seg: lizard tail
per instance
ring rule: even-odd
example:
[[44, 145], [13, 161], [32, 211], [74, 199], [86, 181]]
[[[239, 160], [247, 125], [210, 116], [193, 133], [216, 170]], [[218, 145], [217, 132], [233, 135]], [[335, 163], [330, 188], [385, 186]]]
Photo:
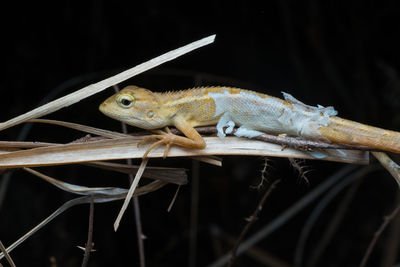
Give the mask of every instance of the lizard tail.
[[351, 145], [357, 145], [366, 146], [375, 149], [397, 153], [400, 153], [400, 132], [391, 131], [367, 125], [344, 119], [335, 116], [331, 116], [329, 125], [318, 129], [322, 135], [330, 141], [335, 143], [339, 143]]

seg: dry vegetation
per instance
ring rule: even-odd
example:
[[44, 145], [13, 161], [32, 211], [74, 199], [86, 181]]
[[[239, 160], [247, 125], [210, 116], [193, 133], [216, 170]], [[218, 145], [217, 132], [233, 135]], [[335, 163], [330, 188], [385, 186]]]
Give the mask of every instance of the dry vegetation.
[[[0, 131], [27, 121], [34, 123], [45, 123], [69, 128], [90, 134], [73, 142], [65, 144], [44, 142], [33, 142], [5, 141], [0, 142], [0, 163], [3, 173], [19, 168], [66, 192], [78, 196], [66, 202], [44, 220], [12, 244], [5, 247], [1, 244], [1, 258], [5, 257], [10, 265], [14, 266], [10, 252], [55, 218], [76, 205], [90, 203], [88, 239], [82, 265], [87, 265], [92, 247], [94, 215], [94, 203], [102, 203], [126, 199], [119, 214], [115, 219], [114, 230], [118, 230], [119, 223], [131, 199], [141, 195], [152, 193], [168, 184], [185, 185], [187, 181], [186, 170], [179, 168], [151, 167], [152, 158], [163, 157], [163, 147], [156, 148], [149, 155], [150, 160], [146, 159], [137, 167], [129, 161], [125, 164], [108, 162], [108, 160], [140, 158], [146, 150], [145, 146], [138, 146], [139, 141], [146, 135], [134, 135], [106, 130], [67, 122], [37, 119], [90, 96], [165, 62], [173, 59], [195, 49], [213, 42], [215, 36], [211, 36], [160, 56], [114, 76], [91, 85], [35, 109], [22, 115], [0, 124]], [[222, 160], [215, 155], [264, 156], [311, 159], [310, 151], [317, 151], [325, 155], [324, 160], [348, 163], [369, 164], [369, 152], [365, 148], [342, 146], [263, 135], [257, 140], [229, 137], [222, 139], [211, 136], [205, 137], [207, 148], [203, 150], [190, 150], [174, 147], [169, 152], [169, 157], [191, 157], [195, 162], [200, 161], [219, 166]], [[247, 220], [242, 232], [235, 242], [229, 235], [224, 237], [232, 248], [231, 253], [219, 257], [211, 266], [221, 266], [229, 262], [233, 265], [238, 255], [245, 253], [258, 261], [276, 266], [290, 266], [269, 255], [258, 251], [253, 246], [287, 221], [341, 178], [347, 177], [347, 182], [341, 182], [343, 187], [359, 177], [376, 169], [376, 165], [357, 170], [353, 167], [343, 168], [285, 212], [256, 233], [248, 233], [273, 189], [277, 186], [280, 180], [271, 181], [264, 177], [268, 163], [261, 173], [267, 189], [264, 193], [251, 216]], [[89, 187], [68, 183], [40, 172], [31, 167], [65, 165], [67, 164], [83, 164], [93, 167], [131, 175], [131, 185], [130, 190], [118, 187]], [[399, 166], [392, 161], [387, 155], [381, 152], [371, 152], [400, 184]], [[363, 259], [362, 266], [366, 261], [377, 239], [390, 220], [394, 218], [398, 211], [398, 207], [386, 219], [372, 241]], [[144, 265], [143, 240], [139, 214], [136, 214], [141, 264]], [[292, 164], [299, 172], [301, 177], [307, 179], [302, 164], [292, 160]], [[203, 134], [210, 135], [215, 134], [215, 127], [197, 129]], [[306, 241], [307, 234], [303, 233], [300, 243]], [[299, 260], [303, 252], [299, 251], [295, 260]], [[339, 153], [337, 149], [346, 150], [346, 154]], [[343, 212], [338, 211], [338, 219]], [[324, 239], [329, 239], [329, 232]], [[141, 177], [146, 179], [140, 183]], [[332, 198], [336, 194], [332, 191]], [[335, 227], [334, 222], [331, 227]]]

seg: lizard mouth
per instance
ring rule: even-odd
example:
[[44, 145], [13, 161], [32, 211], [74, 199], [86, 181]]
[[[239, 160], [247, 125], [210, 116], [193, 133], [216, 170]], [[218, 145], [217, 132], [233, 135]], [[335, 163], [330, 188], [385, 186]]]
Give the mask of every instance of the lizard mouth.
[[101, 105], [100, 103], [99, 110], [104, 114], [109, 114], [109, 112], [107, 108], [107, 105], [104, 101]]
[[100, 112], [101, 112], [105, 115], [111, 117], [113, 117], [113, 112], [110, 112], [110, 110], [106, 103], [104, 101], [99, 107]]
[[100, 104], [99, 109], [102, 113], [104, 113], [105, 103], [104, 102]]
[[108, 117], [121, 121], [130, 121], [132, 118], [127, 114], [123, 114], [117, 110], [112, 108], [108, 103], [104, 102], [99, 106], [100, 113], [101, 112]]
[[99, 106], [99, 110], [105, 115], [110, 117], [115, 118], [117, 117], [115, 113], [117, 112], [113, 112], [112, 108], [111, 110], [108, 104], [104, 102]]

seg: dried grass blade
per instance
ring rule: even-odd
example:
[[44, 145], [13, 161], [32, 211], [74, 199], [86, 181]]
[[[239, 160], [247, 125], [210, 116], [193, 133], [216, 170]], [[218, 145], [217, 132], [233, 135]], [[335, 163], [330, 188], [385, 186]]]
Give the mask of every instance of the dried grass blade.
[[128, 190], [120, 188], [112, 187], [89, 187], [76, 185], [61, 181], [52, 177], [48, 176], [30, 168], [22, 168], [26, 171], [40, 178], [62, 190], [72, 193], [82, 195], [105, 195], [114, 196], [124, 194], [126, 194]]
[[[146, 178], [165, 181], [169, 183], [180, 185], [183, 185], [188, 183], [186, 169], [182, 168], [155, 167], [147, 167], [144, 172], [142, 176]], [[85, 165], [107, 170], [120, 172], [123, 173], [136, 175], [139, 166], [135, 165], [122, 164], [118, 163], [104, 162], [89, 162], [84, 164]]]
[[107, 130], [88, 126], [74, 123], [55, 120], [41, 119], [32, 119], [27, 121], [30, 122], [45, 123], [50, 124], [57, 125], [69, 128], [88, 133], [96, 135], [111, 138], [126, 137], [130, 136], [125, 134], [117, 132]]
[[117, 231], [118, 228], [123, 215], [132, 197], [146, 167], [148, 160], [148, 158], [144, 158], [142, 161], [137, 173], [136, 173], [135, 177], [133, 181], [126, 197], [119, 213], [115, 221], [114, 226], [114, 231]]
[[0, 124], [0, 131], [13, 126], [14, 126], [27, 120], [37, 118], [53, 112], [78, 102], [83, 99], [88, 97], [116, 84], [120, 83], [132, 77], [164, 63], [174, 59], [193, 50], [209, 44], [213, 42], [215, 38], [215, 34], [179, 48], [166, 53], [134, 67], [125, 71], [94, 84], [92, 84], [65, 96], [50, 102], [35, 109]]
[[34, 148], [47, 146], [51, 146], [58, 145], [57, 143], [39, 142], [21, 141], [0, 141], [0, 148]]
[[[68, 164], [111, 159], [124, 158], [128, 158], [119, 153], [124, 150], [123, 147], [127, 147], [132, 151], [137, 152], [137, 144], [140, 138], [134, 137], [125, 137], [123, 138], [110, 139], [79, 143], [72, 143], [54, 146], [37, 148], [26, 150], [18, 151], [0, 155], [0, 167], [22, 167], [45, 166], [61, 164]], [[130, 152], [125, 150], [125, 152]]]

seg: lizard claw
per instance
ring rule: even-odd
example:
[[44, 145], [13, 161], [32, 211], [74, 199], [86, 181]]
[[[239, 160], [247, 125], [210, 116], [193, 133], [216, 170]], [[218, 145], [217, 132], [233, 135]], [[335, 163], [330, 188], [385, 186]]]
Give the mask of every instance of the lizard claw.
[[143, 158], [147, 158], [149, 152], [153, 149], [163, 144], [165, 144], [166, 145], [163, 156], [164, 160], [167, 156], [171, 146], [174, 142], [175, 136], [175, 134], [171, 133], [171, 132], [167, 126], [166, 128], [166, 132], [160, 130], [156, 132], [160, 133], [159, 134], [151, 135], [146, 137], [138, 143], [138, 147], [139, 146], [151, 140], [155, 139], [159, 139], [160, 140], [156, 142], [151, 145], [146, 151], [143, 156]]

